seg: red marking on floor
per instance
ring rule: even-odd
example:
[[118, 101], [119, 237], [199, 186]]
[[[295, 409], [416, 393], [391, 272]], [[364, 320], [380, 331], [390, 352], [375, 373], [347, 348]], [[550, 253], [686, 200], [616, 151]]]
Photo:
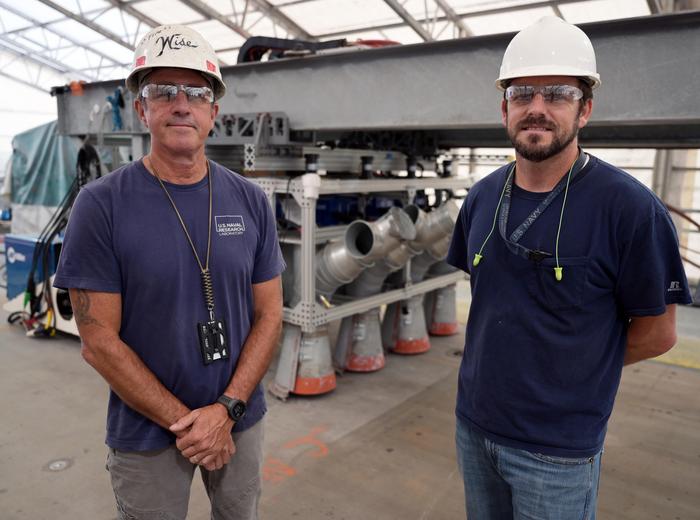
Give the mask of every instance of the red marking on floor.
[[288, 465], [283, 461], [279, 459], [271, 457], [268, 457], [263, 466], [262, 470], [264, 482], [279, 483], [296, 474], [296, 470], [292, 467]]
[[308, 454], [315, 458], [319, 458], [327, 456], [329, 452], [327, 445], [315, 437], [329, 429], [325, 426], [317, 426], [312, 428], [309, 434], [297, 438], [290, 441], [283, 445], [283, 449], [289, 449], [305, 445], [315, 446], [318, 449]]

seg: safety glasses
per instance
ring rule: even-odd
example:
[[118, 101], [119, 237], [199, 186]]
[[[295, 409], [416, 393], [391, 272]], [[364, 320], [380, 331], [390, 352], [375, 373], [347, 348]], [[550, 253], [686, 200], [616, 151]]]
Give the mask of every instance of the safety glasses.
[[576, 87], [568, 85], [556, 85], [536, 86], [520, 85], [516, 86], [512, 85], [505, 90], [505, 99], [510, 102], [516, 105], [526, 105], [532, 102], [536, 94], [541, 94], [545, 102], [554, 105], [558, 104], [562, 105], [569, 104], [579, 100], [583, 97], [583, 91]]
[[141, 91], [141, 96], [150, 102], [159, 103], [169, 103], [175, 100], [180, 91], [184, 92], [189, 103], [193, 105], [199, 105], [210, 104], [214, 102], [214, 94], [211, 88], [203, 86], [199, 87], [183, 85], [159, 84], [146, 84]]

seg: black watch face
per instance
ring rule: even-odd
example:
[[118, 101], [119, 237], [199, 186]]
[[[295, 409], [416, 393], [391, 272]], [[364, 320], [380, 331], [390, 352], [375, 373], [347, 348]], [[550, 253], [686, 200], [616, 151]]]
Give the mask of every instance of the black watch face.
[[231, 415], [234, 420], [238, 420], [242, 418], [245, 414], [246, 410], [246, 408], [245, 404], [239, 401], [233, 405], [233, 406], [231, 410]]

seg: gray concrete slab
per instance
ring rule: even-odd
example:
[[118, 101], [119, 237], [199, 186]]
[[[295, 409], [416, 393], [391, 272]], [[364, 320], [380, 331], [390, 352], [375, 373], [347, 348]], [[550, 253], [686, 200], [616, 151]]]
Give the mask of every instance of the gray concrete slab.
[[605, 447], [600, 497], [600, 518], [626, 520], [656, 519], [685, 520], [700, 518], [700, 371], [648, 361], [625, 368], [621, 387], [610, 423]]
[[[413, 357], [390, 356], [385, 369], [373, 374], [346, 374], [338, 380], [338, 388], [328, 395], [311, 398], [294, 397], [284, 403], [270, 398], [265, 447], [265, 487], [261, 504], [262, 519], [437, 519], [464, 518], [462, 490], [454, 455], [454, 402], [462, 335], [450, 338], [435, 338], [431, 352]], [[104, 468], [106, 453], [103, 441], [108, 386], [80, 357], [79, 341], [67, 337], [45, 340], [27, 338], [19, 327], [11, 327], [0, 320], [0, 411], [0, 520], [43, 519], [99, 520], [116, 518], [108, 474]], [[700, 371], [646, 361], [626, 369], [609, 431], [604, 460], [599, 512], [599, 519], [700, 519]], [[204, 520], [210, 517], [201, 482], [194, 480], [189, 519]], [[68, 468], [58, 472], [49, 471], [51, 461], [67, 460]]]

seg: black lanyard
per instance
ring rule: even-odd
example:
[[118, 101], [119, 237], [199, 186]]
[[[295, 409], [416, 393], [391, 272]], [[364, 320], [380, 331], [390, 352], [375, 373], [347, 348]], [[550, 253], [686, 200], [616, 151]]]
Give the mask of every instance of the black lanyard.
[[515, 170], [515, 162], [511, 167], [505, 182], [503, 198], [498, 217], [498, 223], [499, 233], [510, 251], [526, 259], [538, 261], [546, 257], [551, 257], [552, 254], [542, 251], [528, 249], [520, 244], [519, 241], [525, 233], [536, 220], [563, 190], [568, 182], [570, 183], [583, 168], [587, 162], [587, 156], [582, 150], [571, 168], [570, 172], [563, 176], [553, 189], [515, 230], [511, 234], [508, 238], [506, 236]]
[[212, 176], [209, 161], [206, 161], [209, 197], [208, 212], [208, 235], [206, 255], [204, 265], [200, 259], [183, 219], [172, 198], [151, 162], [152, 169], [179, 220], [184, 233], [189, 243], [200, 270], [203, 293], [210, 320], [197, 323], [197, 331], [203, 363], [207, 365], [218, 360], [228, 359], [230, 355], [226, 333], [225, 321], [215, 319], [213, 285], [209, 265], [211, 249], [211, 241], [213, 198]]
[[209, 161], [207, 161], [207, 170], [209, 197], [208, 237], [206, 255], [204, 265], [201, 261], [182, 217], [175, 204], [175, 203], [157, 172], [151, 160], [150, 162], [154, 173], [177, 216], [186, 237], [189, 243], [200, 270], [201, 282], [206, 305], [209, 313], [210, 320], [214, 320], [214, 304], [213, 285], [209, 268], [211, 245], [212, 211], [212, 182]]

